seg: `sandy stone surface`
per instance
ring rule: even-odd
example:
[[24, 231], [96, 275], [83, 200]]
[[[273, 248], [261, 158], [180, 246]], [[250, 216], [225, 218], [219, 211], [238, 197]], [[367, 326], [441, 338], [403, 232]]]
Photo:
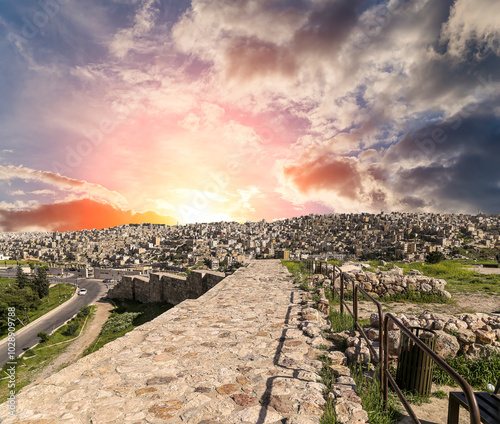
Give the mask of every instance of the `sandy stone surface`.
[[252, 262], [249, 267], [241, 269], [198, 299], [185, 301], [148, 323], [44, 380], [39, 384], [21, 391], [17, 397], [18, 416], [9, 417], [6, 403], [0, 406], [0, 416], [5, 424], [16, 422], [45, 423], [265, 423], [318, 423], [324, 401], [322, 394], [323, 385], [317, 382], [317, 373], [322, 364], [316, 359], [321, 352], [309, 345], [311, 339], [299, 329], [301, 291], [294, 285], [288, 272], [278, 260]]

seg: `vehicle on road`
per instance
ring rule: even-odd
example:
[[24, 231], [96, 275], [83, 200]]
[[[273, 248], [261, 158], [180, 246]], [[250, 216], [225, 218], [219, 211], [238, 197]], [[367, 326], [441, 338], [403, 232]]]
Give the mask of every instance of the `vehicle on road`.
[[79, 290], [78, 295], [86, 295], [87, 293], [87, 289], [85, 288], [83, 288]]

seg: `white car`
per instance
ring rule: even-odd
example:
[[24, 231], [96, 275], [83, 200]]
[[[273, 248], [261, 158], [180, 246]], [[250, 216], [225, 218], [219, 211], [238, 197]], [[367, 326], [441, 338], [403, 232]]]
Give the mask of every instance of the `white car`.
[[78, 295], [86, 295], [87, 293], [87, 289], [85, 288], [83, 288], [79, 290]]

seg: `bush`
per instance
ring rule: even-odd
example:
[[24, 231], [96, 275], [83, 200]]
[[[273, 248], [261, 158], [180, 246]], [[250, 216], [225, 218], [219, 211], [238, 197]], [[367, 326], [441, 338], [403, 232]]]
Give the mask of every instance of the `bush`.
[[36, 336], [40, 338], [42, 343], [48, 341], [50, 337], [47, 333], [43, 332], [39, 332]]
[[77, 318], [85, 318], [90, 314], [92, 309], [91, 306], [87, 305], [83, 307], [82, 307], [77, 315]]
[[77, 331], [79, 327], [79, 321], [75, 319], [72, 319], [67, 325], [65, 330], [63, 333], [64, 335], [69, 336], [74, 336]]
[[103, 326], [101, 332], [102, 334], [107, 333], [117, 333], [125, 330], [132, 325], [134, 319], [141, 315], [141, 313], [126, 312], [122, 314], [113, 315], [109, 318]]
[[437, 251], [433, 251], [435, 252], [430, 252], [427, 256], [425, 260], [425, 263], [430, 264], [437, 264], [443, 260], [445, 259], [445, 257], [442, 252]]

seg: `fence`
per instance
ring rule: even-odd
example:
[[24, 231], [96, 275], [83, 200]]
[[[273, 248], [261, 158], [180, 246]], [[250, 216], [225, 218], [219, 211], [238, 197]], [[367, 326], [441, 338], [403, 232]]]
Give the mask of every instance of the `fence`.
[[[385, 406], [387, 408], [389, 382], [414, 423], [421, 424], [404, 395], [389, 371], [388, 337], [389, 333], [389, 321], [391, 321], [427, 355], [441, 368], [457, 382], [465, 394], [469, 406], [470, 424], [480, 424], [480, 414], [476, 398], [469, 384], [452, 368], [426, 345], [391, 313], [383, 314], [382, 305], [353, 280], [349, 275], [342, 271], [339, 266], [325, 262], [306, 261], [305, 265], [308, 272], [324, 275], [331, 280], [331, 290], [334, 297], [336, 293], [340, 298], [340, 312], [344, 314], [344, 307], [350, 313], [354, 320], [356, 328], [366, 341], [371, 353], [376, 356], [373, 346], [358, 321], [358, 300], [360, 291], [373, 303], [377, 306], [379, 322], [379, 377], [383, 388], [382, 395]], [[346, 280], [352, 282], [353, 290], [353, 309], [352, 312], [345, 300], [345, 294]], [[339, 290], [336, 289], [336, 279], [340, 279]]]

